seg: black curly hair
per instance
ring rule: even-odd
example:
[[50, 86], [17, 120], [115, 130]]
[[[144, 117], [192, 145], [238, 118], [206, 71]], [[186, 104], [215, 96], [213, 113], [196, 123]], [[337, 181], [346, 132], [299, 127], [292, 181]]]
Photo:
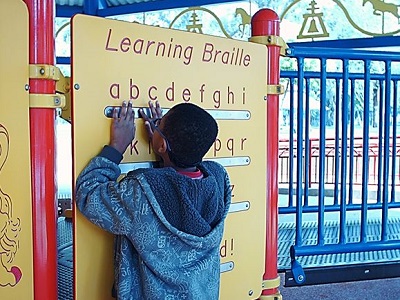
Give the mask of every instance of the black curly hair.
[[218, 125], [212, 116], [206, 111], [200, 107], [191, 103], [180, 103], [170, 109], [165, 118], [163, 128], [163, 133], [168, 140], [170, 148], [168, 153], [171, 160], [176, 166], [185, 168], [195, 166], [199, 164], [212, 145], [214, 143], [218, 133]]

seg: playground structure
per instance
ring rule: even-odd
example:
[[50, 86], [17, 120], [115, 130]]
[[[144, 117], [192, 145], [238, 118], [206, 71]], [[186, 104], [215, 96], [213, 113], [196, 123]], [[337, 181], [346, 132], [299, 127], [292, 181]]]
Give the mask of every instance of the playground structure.
[[[296, 62], [296, 70], [283, 70], [267, 74], [266, 111], [267, 119], [266, 174], [265, 219], [256, 223], [260, 228], [265, 226], [264, 274], [259, 280], [257, 289], [246, 289], [248, 299], [280, 299], [278, 272], [286, 272], [286, 286], [400, 276], [398, 266], [400, 245], [397, 189], [399, 174], [397, 131], [399, 63], [400, 59], [396, 53], [384, 51], [386, 47], [399, 46], [396, 38], [329, 42], [290, 44], [288, 50], [279, 36], [279, 20], [271, 10], [264, 10], [252, 17], [252, 42], [267, 46], [269, 64], [277, 64], [281, 54]], [[54, 65], [53, 15], [58, 13], [47, 9], [53, 6], [53, 1], [26, 1], [29, 13], [30, 67], [16, 77], [26, 88], [19, 95], [31, 104], [22, 108], [30, 122], [30, 142], [21, 142], [20, 150], [30, 148], [31, 160], [24, 163], [26, 173], [32, 168], [29, 192], [20, 198], [32, 200], [32, 215], [15, 205], [15, 194], [4, 181], [5, 168], [12, 163], [14, 152], [0, 151], [0, 158], [7, 157], [1, 166], [2, 216], [7, 216], [9, 226], [16, 235], [7, 234], [0, 245], [9, 252], [1, 257], [10, 280], [5, 284], [0, 281], [0, 295], [24, 297], [38, 299], [70, 299], [77, 284], [76, 275], [70, 268], [75, 262], [67, 250], [74, 247], [71, 224], [57, 220], [57, 200], [66, 204], [67, 199], [55, 199], [54, 170], [55, 135], [53, 131], [43, 128], [54, 128], [54, 112], [61, 109], [66, 116], [71, 111], [70, 102], [64, 100], [63, 93], [68, 97], [69, 90], [83, 91], [74, 81], [63, 77]], [[282, 91], [279, 79], [288, 81], [291, 86], [289, 113], [289, 137], [280, 143], [284, 163], [279, 162], [278, 131], [279, 95]], [[121, 13], [124, 8], [118, 6], [105, 9], [89, 5], [90, 1], [85, 1], [85, 8], [74, 6], [59, 10], [59, 16], [70, 17], [76, 13], [104, 16]], [[320, 102], [318, 138], [310, 136], [310, 87], [318, 81]], [[364, 100], [362, 135], [355, 135], [356, 116], [355, 111], [356, 95], [361, 92]], [[327, 106], [333, 95], [336, 102], [333, 112], [335, 119], [333, 138], [327, 136]], [[0, 132], [2, 150], [9, 140], [14, 142], [15, 133], [8, 126]], [[227, 250], [236, 245], [231, 237], [224, 240], [221, 246], [221, 255], [226, 256]], [[318, 60], [319, 70], [309, 70], [305, 67], [307, 60]], [[339, 61], [340, 68], [333, 73], [327, 67], [331, 61]], [[27, 236], [26, 224], [32, 219], [32, 241]], [[213, 1], [191, 1], [185, 5], [203, 5]], [[15, 266], [23, 250], [27, 253], [26, 260]], [[228, 259], [222, 267], [229, 269], [233, 266]], [[175, 1], [165, 1], [165, 5], [177, 6]], [[372, 47], [381, 47], [383, 51], [368, 51]], [[225, 142], [228, 152], [233, 150], [232, 144]], [[371, 115], [371, 106], [376, 107], [376, 114]], [[32, 252], [24, 246], [32, 242]], [[377, 127], [369, 126], [374, 117]], [[1, 114], [2, 123], [10, 120]], [[352, 49], [355, 44], [366, 50]], [[15, 109], [4, 105], [6, 112]], [[67, 235], [57, 234], [56, 227]], [[19, 63], [29, 65], [23, 57]], [[27, 284], [27, 278], [33, 278], [33, 283]], [[9, 239], [19, 247], [10, 246]], [[353, 64], [362, 66], [354, 71]], [[68, 276], [59, 276], [62, 271]], [[248, 23], [244, 18], [243, 27]]]
[[[85, 99], [101, 99], [102, 95], [98, 85], [87, 72], [87, 64], [94, 50], [102, 50], [104, 55], [114, 55], [114, 59], [122, 59], [127, 46], [127, 40], [141, 25], [90, 17], [75, 16], [73, 23], [73, 54], [71, 62], [73, 73], [72, 79], [65, 78], [54, 65], [53, 14], [53, 1], [27, 1], [9, 0], [4, 6], [3, 12], [12, 9], [19, 12], [18, 16], [26, 22], [17, 19], [30, 41], [21, 50], [21, 69], [24, 76], [14, 72], [14, 77], [23, 81], [23, 93], [30, 124], [24, 128], [30, 130], [30, 139], [26, 139], [25, 149], [30, 149], [30, 166], [21, 170], [25, 175], [30, 174], [32, 179], [24, 182], [32, 192], [32, 196], [24, 196], [32, 210], [14, 204], [14, 214], [19, 215], [23, 209], [31, 213], [28, 218], [21, 218], [21, 231], [27, 233], [32, 243], [30, 248], [26, 240], [20, 240], [19, 246], [34, 255], [20, 273], [18, 266], [6, 269], [14, 275], [14, 281], [0, 290], [1, 294], [10, 298], [54, 299], [83, 298], [111, 298], [107, 295], [112, 282], [112, 265], [101, 260], [90, 266], [91, 272], [83, 265], [98, 254], [109, 253], [108, 260], [112, 260], [112, 243], [109, 238], [90, 225], [73, 209], [72, 220], [73, 239], [66, 243], [57, 231], [62, 229], [71, 230], [70, 226], [57, 220], [57, 187], [55, 183], [55, 114], [61, 111], [63, 116], [73, 124], [73, 134], [74, 178], [96, 149], [88, 149], [84, 144], [93, 138], [103, 145], [108, 129], [107, 108], [127, 97], [139, 96], [139, 87], [148, 84], [148, 77], [155, 81], [148, 89], [148, 97], [155, 97], [157, 90], [165, 89], [165, 100], [160, 100], [164, 108], [168, 108], [169, 102], [175, 93], [175, 85], [182, 84], [180, 77], [172, 72], [173, 80], [165, 83], [166, 77], [161, 74], [159, 78], [142, 73], [120, 94], [119, 86], [133, 73], [123, 74], [120, 67], [110, 70], [118, 64], [109, 64], [104, 76], [110, 74], [116, 78], [107, 78], [105, 84], [108, 97], [107, 103], [98, 102], [88, 110], [84, 105], [91, 105]], [[271, 236], [269, 240], [276, 241], [277, 205], [266, 210], [266, 198], [277, 192], [277, 185], [271, 184], [268, 193], [265, 184], [268, 178], [276, 178], [276, 161], [271, 159], [271, 167], [266, 167], [268, 159], [265, 153], [276, 156], [277, 143], [270, 143], [267, 152], [265, 136], [277, 137], [276, 127], [265, 127], [266, 114], [274, 125], [277, 121], [277, 105], [279, 90], [279, 74], [267, 74], [266, 69], [279, 70], [278, 63], [282, 44], [278, 43], [279, 20], [272, 10], [263, 10], [253, 17], [253, 37], [251, 43], [204, 36], [193, 41], [185, 48], [185, 61], [176, 61], [177, 74], [185, 74], [178, 69], [193, 65], [198, 71], [206, 65], [209, 70], [198, 72], [196, 79], [185, 78], [187, 86], [182, 92], [182, 100], [188, 100], [194, 87], [212, 87], [213, 100], [203, 104], [220, 122], [221, 135], [208, 159], [215, 159], [227, 167], [235, 185], [235, 202], [231, 205], [232, 220], [226, 228], [226, 236], [221, 246], [222, 293], [234, 293], [239, 288], [249, 299], [279, 297], [279, 279], [276, 267], [276, 247], [266, 244], [266, 234]], [[138, 140], [125, 155], [122, 168], [139, 167], [155, 158], [147, 153], [144, 137], [139, 135]], [[176, 40], [175, 49], [179, 49], [192, 34], [147, 27], [162, 45], [164, 36], [171, 34], [169, 41]], [[244, 179], [239, 180], [238, 174], [242, 168], [246, 168], [252, 176], [247, 177], [255, 187], [253, 194], [245, 189]], [[210, 73], [218, 73], [220, 66], [232, 69], [218, 81], [208, 82]], [[69, 263], [73, 263], [68, 283], [62, 284], [59, 271]], [[250, 124], [259, 124], [264, 138], [247, 136]], [[157, 57], [165, 61], [170, 72], [172, 59], [182, 58], [181, 54], [171, 55]], [[256, 82], [249, 73], [245, 78], [251, 79], [251, 84], [234, 74], [239, 70], [257, 75]], [[85, 122], [84, 111], [97, 111], [101, 113], [91, 115], [91, 123]], [[226, 289], [237, 276], [248, 281]], [[89, 45], [95, 45], [99, 36], [102, 45], [96, 48], [86, 47], [89, 35], [93, 40]], [[227, 95], [227, 102], [221, 104], [219, 96], [224, 85]], [[227, 130], [241, 124], [235, 132], [242, 135], [241, 145], [237, 136]], [[239, 77], [242, 88], [241, 95], [233, 90]], [[13, 122], [2, 116], [2, 123], [7, 130]], [[5, 46], [4, 62], [11, 56], [11, 48]], [[247, 156], [234, 156], [234, 151], [247, 151]], [[85, 253], [84, 246], [95, 246], [94, 251]], [[19, 252], [12, 253], [14, 262], [19, 263]], [[226, 249], [233, 251], [230, 258], [224, 259]], [[8, 132], [9, 140], [14, 140], [15, 130]], [[145, 106], [148, 99], [141, 98], [139, 107]], [[199, 45], [201, 41], [204, 48], [199, 60]], [[68, 256], [66, 249], [73, 247], [73, 256]], [[2, 176], [2, 185], [11, 186], [9, 182]], [[97, 22], [99, 26], [93, 27], [101, 34], [94, 34], [92, 24]], [[245, 239], [254, 238], [256, 232], [256, 245]], [[66, 285], [68, 294], [59, 293]], [[217, 59], [217, 54], [225, 48], [224, 54]], [[17, 156], [14, 148], [10, 147], [12, 156]], [[269, 264], [265, 263], [265, 256], [270, 256]], [[134, 151], [145, 154], [136, 157]], [[266, 218], [276, 222], [266, 224]], [[204, 80], [200, 86], [195, 80]], [[200, 62], [200, 67], [194, 63], [195, 59]], [[124, 55], [130, 60], [138, 58]], [[246, 261], [245, 257], [252, 257], [252, 261]], [[95, 93], [89, 93], [91, 85]], [[242, 230], [235, 230], [235, 226], [240, 226]], [[25, 270], [33, 270], [32, 276]], [[248, 234], [244, 227], [253, 234]], [[99, 70], [98, 77], [104, 68]]]

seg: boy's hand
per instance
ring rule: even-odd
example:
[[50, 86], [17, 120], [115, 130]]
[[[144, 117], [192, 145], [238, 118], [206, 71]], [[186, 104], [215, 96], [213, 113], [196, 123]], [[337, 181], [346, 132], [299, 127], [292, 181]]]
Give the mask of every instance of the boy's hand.
[[117, 150], [122, 154], [123, 154], [134, 138], [136, 129], [134, 119], [134, 112], [132, 108], [132, 103], [130, 100], [129, 102], [123, 101], [120, 109], [113, 109], [113, 117], [111, 127], [110, 141], [110, 145]]
[[151, 142], [154, 133], [151, 124], [150, 126], [150, 122], [154, 122], [155, 120], [163, 118], [162, 117], [162, 110], [158, 101], [155, 102], [155, 106], [154, 106], [152, 101], [149, 101], [148, 103], [150, 111], [151, 117], [147, 116], [143, 109], [140, 109], [139, 112], [143, 119], [145, 123], [146, 130], [148, 134], [149, 139]]

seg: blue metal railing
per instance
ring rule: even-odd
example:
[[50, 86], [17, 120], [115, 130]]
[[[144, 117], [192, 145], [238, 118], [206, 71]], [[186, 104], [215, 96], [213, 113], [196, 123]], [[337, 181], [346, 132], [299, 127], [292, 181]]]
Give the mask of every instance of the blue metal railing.
[[[347, 49], [314, 48], [292, 47], [289, 52], [294, 71], [281, 71], [281, 78], [287, 85], [289, 100], [289, 131], [287, 141], [287, 181], [288, 189], [286, 202], [280, 201], [279, 214], [295, 214], [295, 235], [294, 244], [291, 248], [292, 272], [301, 275], [293, 278], [299, 283], [305, 282], [305, 276], [296, 258], [301, 256], [397, 249], [400, 245], [400, 236], [388, 237], [389, 211], [400, 207], [400, 201], [396, 201], [396, 186], [400, 186], [399, 155], [400, 143], [397, 144], [398, 83], [400, 79], [400, 54], [384, 52]], [[305, 242], [302, 228], [304, 213], [316, 213], [317, 238], [313, 245]], [[325, 215], [330, 212], [338, 212], [338, 243], [326, 242]], [[348, 222], [347, 215], [349, 211], [359, 211], [360, 234], [357, 242], [348, 240], [347, 227]], [[380, 212], [381, 225], [379, 236], [371, 238], [367, 233], [369, 215], [372, 210]], [[316, 114], [319, 120], [318, 135], [311, 136], [311, 124]], [[311, 200], [310, 192], [314, 183], [316, 184], [315, 192], [317, 199]], [[312, 97], [317, 98], [319, 109], [310, 106]], [[310, 181], [313, 170], [317, 177], [316, 183]], [[356, 188], [360, 189], [360, 199], [355, 199]], [[362, 122], [362, 128], [356, 130], [356, 121]], [[326, 134], [328, 129], [333, 133], [332, 138]], [[281, 163], [281, 175], [284, 167]], [[371, 197], [371, 188], [375, 192]], [[310, 167], [315, 164], [315, 171]]]

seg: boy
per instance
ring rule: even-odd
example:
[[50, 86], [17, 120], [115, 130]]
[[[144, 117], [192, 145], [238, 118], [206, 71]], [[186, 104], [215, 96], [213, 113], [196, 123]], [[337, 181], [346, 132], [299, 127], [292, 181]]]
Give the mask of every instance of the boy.
[[98, 156], [94, 157], [78, 177], [76, 184], [76, 201], [78, 209], [93, 223], [105, 230], [115, 234], [115, 292], [118, 300], [132, 299], [139, 300], [172, 299], [214, 300], [219, 298], [220, 266], [219, 247], [223, 233], [224, 221], [228, 211], [231, 198], [228, 174], [222, 166], [217, 163], [209, 161], [202, 162], [203, 157], [215, 141], [218, 131], [217, 123], [205, 110], [193, 104], [183, 103], [173, 106], [163, 118], [158, 102], [154, 105], [149, 101], [150, 117], [140, 110], [154, 151], [162, 160], [163, 168], [138, 169], [130, 172], [120, 181], [116, 181], [120, 174], [119, 164], [122, 159], [122, 155], [135, 136], [134, 114], [131, 103], [123, 102], [120, 110], [114, 109], [109, 146], [105, 146]]

